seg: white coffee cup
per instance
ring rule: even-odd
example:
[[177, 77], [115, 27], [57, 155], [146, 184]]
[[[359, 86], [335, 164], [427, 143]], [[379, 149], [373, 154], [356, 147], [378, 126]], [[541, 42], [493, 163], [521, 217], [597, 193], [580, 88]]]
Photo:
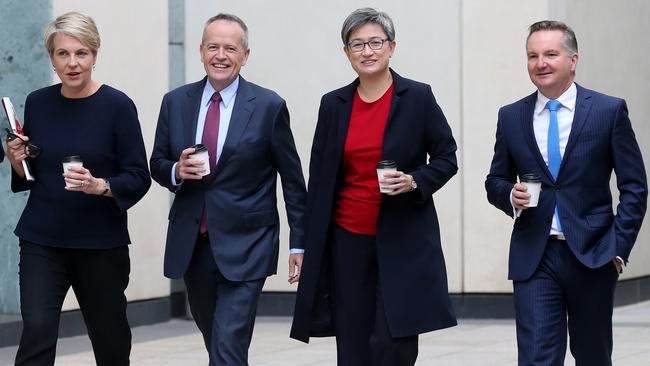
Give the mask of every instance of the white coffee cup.
[[203, 161], [205, 170], [204, 172], [198, 175], [205, 176], [210, 174], [210, 170], [209, 153], [208, 149], [205, 145], [201, 144], [197, 144], [192, 146], [195, 150], [195, 152], [189, 155], [189, 158], [194, 159], [198, 159]]
[[[63, 172], [65, 173], [67, 172], [69, 167], [74, 166], [78, 166], [83, 167], [83, 162], [80, 156], [76, 155], [72, 155], [74, 156], [67, 156], [62, 159]], [[66, 187], [72, 188], [77, 187], [81, 186], [80, 185], [76, 185], [68, 182], [66, 180]]]
[[[378, 180], [384, 179], [384, 173], [387, 171], [397, 171], [397, 165], [395, 161], [391, 160], [383, 160], [378, 162], [376, 166]], [[380, 183], [379, 187], [380, 193], [389, 193], [393, 191], [393, 189], [383, 188]]]
[[529, 203], [524, 206], [527, 207], [537, 207], [541, 190], [541, 179], [538, 175], [531, 173], [527, 173], [529, 174], [524, 174], [520, 176], [520, 182], [527, 187], [527, 191], [530, 195]]

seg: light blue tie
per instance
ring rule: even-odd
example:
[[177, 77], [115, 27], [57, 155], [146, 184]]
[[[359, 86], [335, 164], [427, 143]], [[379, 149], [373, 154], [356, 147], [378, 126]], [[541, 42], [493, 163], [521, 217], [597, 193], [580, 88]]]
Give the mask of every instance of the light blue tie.
[[[561, 106], [561, 103], [556, 100], [549, 100], [546, 106], [550, 112], [547, 147], [548, 161], [548, 166], [554, 180], [557, 181], [559, 171], [562, 159], [560, 151], [559, 140], [559, 129], [557, 116], [557, 112]], [[557, 220], [557, 228], [559, 232], [562, 232], [558, 210], [556, 204], [555, 213]]]

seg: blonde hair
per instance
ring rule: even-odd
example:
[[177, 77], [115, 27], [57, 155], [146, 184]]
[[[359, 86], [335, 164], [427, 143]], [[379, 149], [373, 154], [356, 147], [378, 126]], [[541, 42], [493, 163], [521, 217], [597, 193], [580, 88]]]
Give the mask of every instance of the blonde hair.
[[54, 37], [58, 34], [64, 34], [76, 38], [84, 45], [89, 48], [92, 53], [96, 56], [101, 44], [99, 33], [93, 19], [87, 15], [77, 12], [68, 12], [58, 17], [47, 25], [44, 36], [45, 40], [44, 45], [50, 56], [54, 54]]

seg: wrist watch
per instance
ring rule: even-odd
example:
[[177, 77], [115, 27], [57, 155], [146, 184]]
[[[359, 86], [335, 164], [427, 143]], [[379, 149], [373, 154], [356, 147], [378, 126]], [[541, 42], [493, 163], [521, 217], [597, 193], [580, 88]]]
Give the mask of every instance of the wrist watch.
[[410, 191], [413, 191], [417, 189], [418, 187], [418, 186], [412, 175], [411, 178], [412, 176], [411, 187]]
[[104, 183], [103, 186], [104, 191], [102, 192], [101, 196], [105, 196], [108, 192], [110, 189], [110, 184], [108, 180], [103, 178], [102, 179]]

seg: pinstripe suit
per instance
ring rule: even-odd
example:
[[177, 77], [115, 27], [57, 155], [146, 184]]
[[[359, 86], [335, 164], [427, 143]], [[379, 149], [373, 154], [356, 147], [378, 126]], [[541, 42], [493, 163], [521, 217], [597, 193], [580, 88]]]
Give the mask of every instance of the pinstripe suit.
[[[502, 107], [499, 112], [493, 161], [486, 182], [488, 201], [509, 215], [513, 216], [510, 194], [518, 174], [537, 173], [542, 179], [542, 190], [537, 207], [524, 210], [514, 223], [510, 246], [508, 278], [514, 281], [520, 359], [520, 365], [564, 364], [558, 361], [566, 347], [567, 313], [572, 352], [576, 360], [585, 360], [588, 365], [611, 364], [611, 316], [617, 272], [611, 262], [618, 255], [627, 263], [646, 211], [647, 185], [643, 160], [629, 120], [625, 101], [578, 86], [574, 119], [557, 180], [553, 178], [537, 146], [533, 130], [533, 112], [537, 96], [536, 92], [510, 105]], [[566, 241], [548, 240], [554, 208], [557, 204]], [[620, 194], [616, 214], [612, 210], [612, 198], [609, 184], [612, 171], [616, 173], [617, 185]]]

